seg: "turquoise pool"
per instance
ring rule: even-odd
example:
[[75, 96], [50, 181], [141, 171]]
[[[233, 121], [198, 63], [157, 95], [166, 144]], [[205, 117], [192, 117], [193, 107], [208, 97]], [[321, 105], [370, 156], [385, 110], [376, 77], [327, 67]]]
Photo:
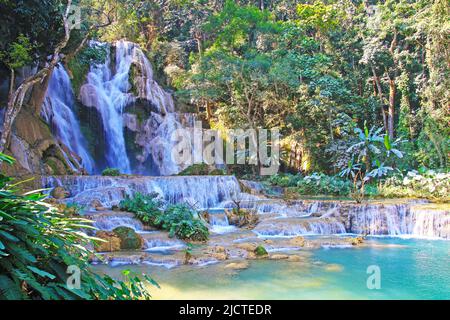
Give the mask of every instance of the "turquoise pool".
[[[250, 261], [249, 268], [242, 270], [232, 270], [224, 268], [225, 262], [201, 267], [183, 266], [171, 269], [160, 267], [141, 265], [115, 267], [95, 266], [97, 272], [103, 272], [119, 277], [121, 270], [128, 269], [149, 274], [160, 284], [161, 289], [150, 287], [154, 299], [450, 299], [450, 241], [389, 238], [369, 238], [367, 246], [359, 248], [325, 248], [304, 253], [305, 259], [300, 262], [289, 262], [281, 260], [260, 260]], [[381, 288], [369, 290], [367, 286], [367, 268], [374, 265], [379, 267]]]

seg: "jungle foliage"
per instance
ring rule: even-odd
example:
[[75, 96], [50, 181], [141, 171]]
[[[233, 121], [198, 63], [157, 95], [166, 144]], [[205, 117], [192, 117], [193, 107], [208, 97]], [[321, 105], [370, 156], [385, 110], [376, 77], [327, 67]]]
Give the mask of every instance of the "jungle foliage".
[[168, 231], [170, 237], [176, 237], [183, 240], [204, 241], [208, 239], [209, 231], [203, 220], [201, 220], [197, 212], [187, 204], [177, 204], [173, 205], [167, 204], [158, 197], [160, 196], [156, 193], [147, 194], [135, 193], [132, 197], [128, 196], [119, 203], [119, 209], [134, 213], [137, 218], [147, 225], [155, 227], [159, 229]]
[[[44, 202], [45, 196], [38, 191], [20, 194], [20, 184], [13, 182], [12, 178], [0, 174], [0, 299], [17, 300], [59, 300], [63, 299], [74, 300], [85, 300], [98, 299], [103, 300], [150, 299], [147, 285], [158, 285], [147, 275], [137, 275], [128, 271], [124, 271], [125, 282], [117, 281], [107, 275], [103, 276], [96, 274], [90, 269], [89, 258], [95, 253], [88, 248], [93, 247], [94, 243], [101, 240], [88, 236], [86, 231], [94, 229], [91, 222], [79, 216], [70, 208], [66, 211]], [[0, 160], [12, 164], [15, 159], [0, 153]], [[79, 276], [79, 281], [74, 277]]]
[[125, 37], [138, 42], [149, 51], [155, 62], [158, 74], [164, 75], [168, 85], [176, 89], [179, 101], [194, 104], [202, 115], [216, 128], [280, 128], [284, 139], [283, 158], [286, 169], [308, 173], [316, 171], [335, 174], [346, 167], [349, 159], [344, 153], [354, 142], [353, 130], [364, 126], [382, 128], [392, 141], [400, 138], [407, 141], [404, 146], [405, 156], [395, 166], [401, 169], [424, 167], [431, 168], [447, 168], [449, 158], [449, 18], [450, 6], [447, 0], [396, 0], [370, 1], [348, 0], [288, 1], [284, 0], [266, 1], [196, 0], [190, 1], [127, 0], [115, 2], [121, 13], [117, 24], [102, 31], [102, 36], [108, 40]]

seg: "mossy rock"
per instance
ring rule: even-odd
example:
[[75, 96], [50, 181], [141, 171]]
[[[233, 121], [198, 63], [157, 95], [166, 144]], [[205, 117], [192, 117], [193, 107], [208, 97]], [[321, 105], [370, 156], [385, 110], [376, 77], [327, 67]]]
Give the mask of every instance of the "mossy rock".
[[143, 246], [143, 238], [139, 235], [132, 229], [127, 227], [118, 227], [113, 230], [113, 232], [119, 239], [120, 237], [121, 245], [121, 249], [124, 250], [140, 250]]
[[226, 175], [226, 171], [222, 169], [214, 169], [208, 174], [211, 175]]
[[99, 231], [96, 233], [96, 237], [103, 240], [104, 241], [99, 241], [95, 243], [95, 250], [98, 252], [112, 252], [119, 251], [121, 248], [121, 241], [119, 237], [114, 233], [103, 231]]
[[208, 175], [209, 173], [209, 166], [206, 164], [202, 163], [200, 164], [194, 164], [188, 167], [178, 174], [179, 175], [183, 176], [198, 175]]
[[266, 256], [268, 255], [268, 253], [266, 249], [261, 245], [259, 245], [259, 247], [258, 245], [254, 251], [255, 255], [259, 257]]
[[209, 175], [226, 175], [226, 171], [222, 169], [215, 168], [204, 163], [199, 163], [201, 164], [194, 164], [188, 167], [178, 174], [178, 175], [185, 176], [193, 175], [191, 176], [198, 175], [202, 175], [200, 176]]
[[121, 174], [119, 170], [120, 169], [112, 168], [107, 168], [103, 170], [101, 174], [103, 175], [101, 176], [120, 176]]

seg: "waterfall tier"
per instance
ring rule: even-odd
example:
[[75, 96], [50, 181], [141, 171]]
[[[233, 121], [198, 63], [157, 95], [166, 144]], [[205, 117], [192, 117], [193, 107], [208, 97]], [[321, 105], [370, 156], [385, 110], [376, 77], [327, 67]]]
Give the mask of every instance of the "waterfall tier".
[[233, 231], [222, 211], [239, 203], [240, 207], [252, 210], [260, 216], [260, 222], [253, 232], [262, 237], [292, 237], [300, 235], [326, 235], [350, 233], [369, 235], [408, 236], [434, 238], [450, 238], [450, 210], [444, 209], [437, 210], [416, 202], [404, 202], [400, 204], [382, 203], [357, 204], [349, 201], [298, 200], [287, 202], [280, 199], [270, 199], [260, 195], [254, 195], [242, 192], [239, 181], [234, 176], [182, 176], [160, 177], [113, 177], [91, 176], [63, 176], [59, 177], [43, 177], [43, 187], [63, 186], [71, 195], [67, 202], [73, 202], [88, 206], [95, 200], [107, 208], [116, 205], [127, 195], [131, 195], [136, 192], [147, 193], [156, 192], [169, 203], [187, 202], [199, 209], [211, 209], [211, 220], [216, 232]]
[[138, 192], [146, 194], [156, 192], [169, 203], [188, 202], [200, 209], [212, 208], [220, 205], [223, 201], [236, 198], [240, 191], [238, 182], [236, 178], [231, 176], [197, 176], [185, 177], [181, 176], [165, 177], [114, 177], [92, 176], [64, 176], [62, 177], [47, 177], [43, 178], [43, 185], [48, 187], [63, 186], [71, 194], [71, 198], [66, 200], [69, 202], [75, 202], [84, 205], [89, 205], [94, 200], [98, 200], [106, 207], [110, 207], [117, 204], [126, 196]]
[[169, 175], [177, 173], [186, 167], [176, 163], [172, 158], [172, 153], [175, 143], [172, 138], [172, 134], [186, 125], [190, 125], [192, 121], [184, 119], [190, 118], [175, 112], [174, 101], [171, 94], [163, 89], [153, 78], [153, 70], [150, 62], [144, 53], [137, 44], [122, 40], [111, 44], [92, 42], [91, 46], [100, 47], [107, 51], [107, 58], [103, 64], [92, 65], [88, 74], [86, 82], [80, 89], [79, 97], [82, 103], [86, 107], [95, 109], [101, 122], [104, 151], [100, 156], [105, 159], [98, 159], [108, 167], [117, 168], [123, 173], [131, 173], [159, 175]]
[[[70, 151], [76, 154], [82, 159], [81, 163], [77, 163], [77, 168], [82, 166], [90, 173], [95, 172], [95, 164], [87, 149], [87, 143], [81, 132], [79, 122], [75, 113], [75, 98], [69, 76], [63, 66], [59, 64], [53, 71], [50, 79], [47, 93], [41, 111], [41, 116], [50, 126], [54, 135], [65, 145], [70, 149]], [[72, 162], [66, 161], [70, 164]], [[74, 166], [72, 169], [76, 169]]]

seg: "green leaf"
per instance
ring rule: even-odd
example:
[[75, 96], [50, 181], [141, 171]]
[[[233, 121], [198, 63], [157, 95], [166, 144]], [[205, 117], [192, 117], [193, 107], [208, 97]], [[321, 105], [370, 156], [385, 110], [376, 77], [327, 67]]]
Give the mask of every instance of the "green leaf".
[[390, 151], [392, 147], [391, 147], [389, 135], [386, 134], [384, 137], [384, 144], [386, 148], [386, 150]]
[[15, 159], [14, 158], [3, 153], [0, 153], [0, 162], [4, 161], [5, 162], [9, 164], [11, 164], [15, 163]]
[[35, 267], [31, 266], [27, 266], [28, 269], [42, 277], [46, 277], [53, 280], [54, 278], [55, 280], [55, 276], [45, 271]]

